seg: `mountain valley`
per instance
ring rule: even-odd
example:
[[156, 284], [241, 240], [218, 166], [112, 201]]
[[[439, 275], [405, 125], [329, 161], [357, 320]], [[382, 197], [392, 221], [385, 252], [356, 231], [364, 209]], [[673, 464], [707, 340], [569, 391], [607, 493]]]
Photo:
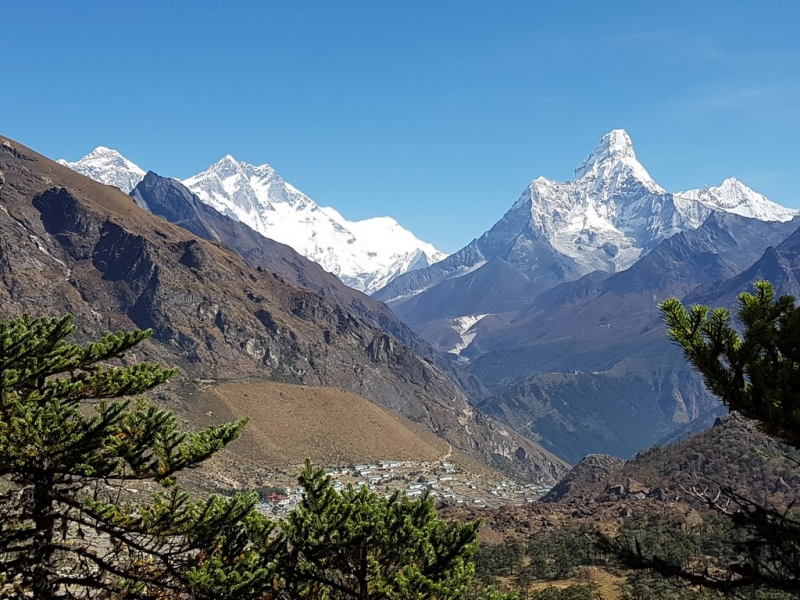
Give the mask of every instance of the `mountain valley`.
[[[620, 131], [609, 133], [566, 185], [537, 179], [499, 223], [462, 250], [436, 264], [400, 274], [370, 298], [290, 246], [264, 236], [219, 201], [216, 205], [183, 183], [149, 172], [137, 176], [128, 196], [122, 194], [123, 172], [104, 186], [74, 174], [8, 139], [0, 148], [0, 170], [3, 174], [0, 261], [0, 304], [9, 314], [74, 312], [84, 322], [81, 337], [119, 328], [152, 327], [155, 335], [135, 358], [180, 365], [181, 374], [155, 398], [196, 428], [247, 416], [251, 419], [243, 437], [182, 482], [196, 494], [233, 488], [280, 491], [259, 509], [280, 519], [301, 504], [303, 491], [294, 489], [293, 474], [306, 456], [328, 466], [337, 490], [351, 484], [389, 494], [394, 489], [411, 498], [430, 492], [444, 518], [485, 521], [475, 565], [480, 578], [530, 589], [529, 577], [601, 591], [603, 598], [616, 598], [637, 576], [597, 558], [590, 532], [655, 531], [677, 540], [669, 528], [679, 528], [686, 541], [704, 535], [723, 537], [713, 512], [688, 490], [717, 490], [721, 483], [761, 503], [790, 507], [800, 488], [791, 449], [762, 434], [752, 422], [727, 412], [667, 337], [658, 304], [668, 297], [735, 309], [737, 294], [762, 277], [774, 282], [777, 292], [800, 296], [800, 217], [729, 178], [721, 186], [670, 194], [654, 183], [635, 159], [629, 137]], [[573, 543], [557, 575], [545, 574], [535, 556]], [[517, 559], [515, 579], [501, 571], [512, 553]]]
[[[332, 209], [321, 208], [280, 178], [269, 166], [254, 167], [228, 156], [183, 184], [142, 171], [111, 150], [69, 165], [114, 185], [136, 181], [131, 193], [140, 205], [204, 238], [230, 246], [255, 268], [277, 273], [289, 283], [307, 286], [436, 363], [466, 391], [472, 405], [537, 441], [560, 457], [575, 464], [587, 453], [602, 452], [627, 457], [655, 443], [675, 439], [707, 426], [724, 411], [666, 337], [657, 304], [668, 297], [727, 305], [760, 274], [772, 273], [782, 291], [797, 288], [790, 257], [771, 256], [800, 226], [799, 212], [774, 203], [731, 177], [718, 186], [669, 193], [656, 183], [638, 161], [630, 138], [624, 130], [611, 131], [575, 170], [575, 179], [564, 184], [537, 177], [500, 221], [481, 236], [448, 258], [425, 249], [425, 260], [402, 258], [403, 268], [383, 267], [389, 275], [370, 275], [370, 281], [345, 274], [342, 264], [359, 262], [339, 242], [317, 243], [358, 232]], [[389, 234], [373, 236], [389, 249], [397, 247]], [[279, 242], [268, 238], [280, 222], [283, 235]], [[372, 299], [341, 283], [374, 293]]]
[[701, 378], [688, 366], [681, 352], [668, 341], [657, 304], [670, 297], [702, 300], [713, 305], [721, 298], [713, 293], [733, 277], [735, 289], [727, 302], [755, 280], [755, 275], [738, 277], [773, 247], [778, 247], [800, 227], [797, 211], [775, 204], [731, 177], [720, 186], [671, 194], [659, 186], [636, 159], [631, 140], [622, 129], [610, 132], [575, 171], [575, 180], [565, 183], [536, 178], [503, 218], [483, 235], [436, 265], [404, 274], [373, 295], [389, 304], [399, 317], [479, 383], [470, 389], [472, 404], [538, 441], [551, 451], [572, 463], [595, 451], [628, 458], [640, 450], [708, 426], [725, 410], [705, 389]]
[[[206, 402], [197, 407], [187, 400], [199, 390], [236, 381], [271, 381], [337, 388], [355, 393], [405, 417], [445, 440], [453, 449], [531, 481], [553, 482], [566, 470], [563, 462], [472, 408], [461, 391], [431, 361], [419, 355], [385, 331], [367, 323], [354, 312], [306, 287], [293, 286], [275, 273], [248, 265], [239, 255], [217, 242], [209, 242], [142, 209], [128, 196], [116, 189], [93, 181], [47, 159], [7, 138], [0, 143], [0, 168], [6, 180], [0, 194], [2, 202], [0, 260], [3, 282], [0, 292], [0, 305], [9, 318], [27, 312], [37, 315], [75, 314], [82, 340], [120, 329], [153, 328], [154, 336], [133, 359], [145, 359], [178, 366], [182, 371], [160, 399], [194, 424], [208, 424], [208, 414], [223, 415], [230, 410]], [[251, 422], [252, 435], [258, 435], [259, 423]]]

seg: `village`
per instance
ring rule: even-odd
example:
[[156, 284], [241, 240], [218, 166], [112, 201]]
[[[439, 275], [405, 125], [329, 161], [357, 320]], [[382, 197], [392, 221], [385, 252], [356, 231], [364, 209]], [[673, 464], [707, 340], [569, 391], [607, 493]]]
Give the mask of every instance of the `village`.
[[[426, 492], [440, 504], [448, 506], [469, 505], [479, 508], [506, 505], [520, 505], [533, 502], [549, 491], [550, 486], [535, 484], [523, 484], [509, 480], [490, 480], [476, 474], [467, 474], [454, 463], [447, 461], [427, 462], [387, 460], [374, 463], [368, 463], [325, 469], [326, 474], [332, 478], [334, 489], [341, 492], [351, 486], [355, 489], [366, 487], [374, 492], [387, 497], [399, 490], [408, 498], [422, 497]], [[302, 501], [303, 489], [298, 486], [287, 486], [282, 493], [275, 491], [271, 493], [259, 503], [258, 508], [262, 513], [284, 517]]]

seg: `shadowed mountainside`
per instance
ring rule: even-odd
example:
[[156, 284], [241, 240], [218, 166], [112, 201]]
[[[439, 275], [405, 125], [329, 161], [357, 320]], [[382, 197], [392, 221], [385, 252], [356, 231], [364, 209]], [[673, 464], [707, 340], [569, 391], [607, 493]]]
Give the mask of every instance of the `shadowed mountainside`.
[[326, 271], [318, 264], [304, 257], [289, 246], [265, 237], [245, 224], [226, 216], [203, 202], [179, 181], [159, 176], [150, 170], [130, 194], [138, 204], [152, 213], [193, 233], [203, 239], [224, 244], [239, 254], [251, 267], [276, 273], [291, 284], [303, 286], [347, 309], [368, 323], [389, 333], [418, 353], [428, 356], [433, 354], [429, 345], [422, 341], [383, 304], [344, 284], [334, 275]]

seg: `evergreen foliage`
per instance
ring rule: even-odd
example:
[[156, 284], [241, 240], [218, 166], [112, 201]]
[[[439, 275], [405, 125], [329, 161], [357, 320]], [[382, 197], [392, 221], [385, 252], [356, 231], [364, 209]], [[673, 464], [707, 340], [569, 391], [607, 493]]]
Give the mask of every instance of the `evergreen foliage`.
[[641, 570], [630, 573], [622, 590], [623, 600], [656, 600], [667, 599], [682, 600], [719, 599], [730, 596], [748, 598], [754, 600], [789, 600], [794, 594], [753, 583], [746, 585], [738, 584], [731, 588], [687, 584], [687, 578], [681, 576], [681, 572], [709, 577], [716, 572], [718, 580], [726, 576], [727, 566], [742, 559], [741, 549], [748, 539], [748, 532], [724, 516], [710, 518], [701, 523], [691, 527], [680, 521], [665, 516], [651, 515], [645, 518], [633, 517], [624, 522], [616, 541], [624, 543], [624, 547], [637, 547], [642, 555], [656, 557], [661, 567], [653, 570]]
[[511, 587], [521, 600], [537, 598], [539, 594], [555, 598], [595, 598], [598, 594], [591, 586], [577, 585], [556, 588], [552, 587], [536, 591], [533, 584], [569, 579], [575, 576], [581, 568], [589, 566], [604, 566], [608, 564], [607, 557], [599, 552], [588, 529], [566, 528], [547, 532], [541, 532], [531, 536], [523, 543], [512, 538], [498, 544], [480, 546], [473, 556], [476, 582], [490, 588], [498, 586]]
[[480, 580], [490, 583], [494, 582], [497, 577], [518, 575], [522, 566], [525, 555], [525, 548], [522, 543], [515, 540], [511, 540], [505, 543], [494, 545], [483, 545], [478, 547], [472, 559], [475, 565], [476, 577]]
[[[683, 349], [687, 358], [703, 375], [706, 386], [732, 410], [756, 421], [761, 429], [796, 448], [800, 448], [800, 310], [791, 296], [776, 298], [771, 283], [760, 281], [755, 284], [755, 293], [740, 293], [738, 317], [745, 330], [741, 336], [732, 324], [729, 311], [698, 306], [687, 309], [676, 299], [663, 301], [661, 308], [671, 336]], [[720, 496], [700, 493], [695, 496], [721, 515], [726, 525], [726, 545], [698, 550], [687, 555], [667, 555], [663, 546], [648, 544], [644, 536], [601, 537], [601, 544], [631, 567], [650, 570], [712, 590], [755, 597], [794, 597], [800, 593], [800, 514], [791, 508], [782, 510], [752, 500], [722, 484]]]
[[669, 335], [683, 348], [687, 358], [702, 373], [707, 388], [721, 399], [732, 410], [757, 421], [764, 431], [795, 447], [800, 447], [800, 312], [793, 297], [786, 295], [776, 299], [774, 290], [770, 282], [760, 281], [755, 284], [755, 294], [740, 293], [738, 317], [745, 330], [741, 337], [732, 324], [729, 311], [723, 308], [710, 309], [699, 304], [688, 310], [675, 298], [662, 302], [661, 309], [669, 329]]
[[[174, 475], [207, 459], [240, 434], [245, 420], [191, 433], [181, 430], [175, 416], [144, 401], [127, 399], [166, 381], [176, 371], [145, 363], [115, 367], [106, 364], [150, 336], [149, 330], [113, 334], [87, 345], [66, 343], [65, 338], [76, 329], [70, 316], [59, 318], [34, 318], [27, 316], [0, 324], [0, 590], [2, 597], [47, 599], [76, 597], [169, 598], [191, 593], [193, 598], [254, 598], [274, 575], [269, 564], [271, 524], [254, 512], [255, 494], [193, 502], [175, 483]], [[126, 499], [124, 488], [149, 480], [164, 486], [151, 501], [135, 504]]]
[[360, 600], [397, 598], [449, 600], [463, 597], [473, 574], [474, 567], [468, 560], [475, 548], [479, 521], [466, 524], [456, 522], [446, 523], [437, 516], [432, 498], [428, 496], [412, 501], [397, 492], [387, 498], [380, 497], [365, 487], [358, 490], [349, 487], [341, 492], [335, 491], [330, 477], [307, 461], [298, 481], [304, 489], [304, 500], [289, 516], [282, 529], [286, 552], [281, 565], [282, 574], [286, 579], [288, 598], [338, 599], [355, 598]]
[[529, 596], [530, 600], [601, 600], [601, 597], [597, 591], [595, 586], [583, 584], [573, 584], [568, 586], [559, 588], [550, 586], [534, 592]]

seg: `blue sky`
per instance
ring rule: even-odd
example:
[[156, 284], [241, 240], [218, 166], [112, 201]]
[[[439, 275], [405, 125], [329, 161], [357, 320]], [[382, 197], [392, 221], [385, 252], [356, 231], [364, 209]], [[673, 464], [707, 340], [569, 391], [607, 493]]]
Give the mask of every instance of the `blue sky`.
[[3, 58], [0, 62], [0, 132], [53, 158], [78, 159], [98, 145], [114, 147], [143, 168], [185, 179], [227, 154], [255, 164], [267, 163], [319, 204], [333, 206], [351, 220], [386, 214], [444, 251], [453, 252], [490, 227], [510, 207], [530, 180], [541, 175], [564, 181], [609, 129], [624, 128], [631, 134], [639, 159], [658, 183], [670, 191], [717, 184], [732, 174], [779, 203], [800, 208], [800, 3], [791, 1], [661, 2], [406, 1], [162, 2], [0, 0]]

